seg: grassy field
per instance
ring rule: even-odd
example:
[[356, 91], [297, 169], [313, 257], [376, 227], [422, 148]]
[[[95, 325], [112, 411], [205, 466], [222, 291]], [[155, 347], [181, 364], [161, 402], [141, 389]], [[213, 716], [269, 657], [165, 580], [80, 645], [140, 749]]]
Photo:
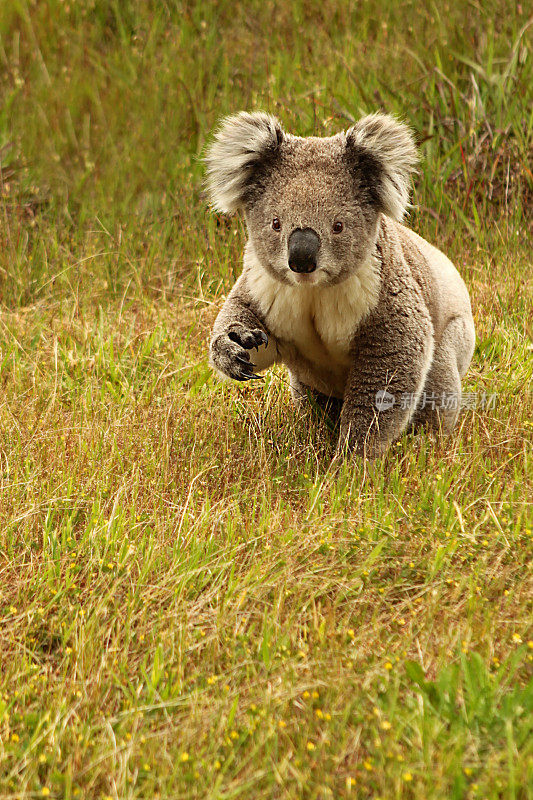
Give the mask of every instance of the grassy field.
[[[532, 22], [525, 2], [338, 0], [180, 2], [170, 0], [3, 0], [0, 11], [0, 798], [210, 798], [324, 798], [522, 800], [533, 797], [533, 693], [531, 453], [533, 142]], [[218, 382], [206, 364], [210, 326], [238, 272], [245, 235], [242, 221], [217, 218], [205, 209], [201, 155], [219, 116], [242, 108], [272, 110], [293, 133], [326, 135], [341, 130], [364, 113], [380, 109], [400, 114], [416, 130], [422, 157], [409, 224], [451, 255], [471, 291], [479, 341], [464, 390], [474, 399], [450, 440], [407, 436], [381, 462], [331, 464], [335, 440], [323, 419], [293, 414], [284, 370], [276, 368], [253, 386]]]

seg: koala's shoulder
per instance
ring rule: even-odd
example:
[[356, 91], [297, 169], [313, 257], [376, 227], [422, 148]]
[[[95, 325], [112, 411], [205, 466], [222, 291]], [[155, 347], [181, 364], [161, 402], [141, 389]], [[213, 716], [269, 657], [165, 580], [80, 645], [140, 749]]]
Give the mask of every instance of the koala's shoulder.
[[381, 290], [379, 306], [383, 313], [390, 313], [394, 312], [406, 317], [416, 316], [427, 317], [433, 291], [431, 283], [431, 274], [427, 268], [423, 253], [417, 249], [416, 242], [411, 243], [408, 237], [409, 230], [400, 223], [382, 215], [377, 242], [381, 274]]

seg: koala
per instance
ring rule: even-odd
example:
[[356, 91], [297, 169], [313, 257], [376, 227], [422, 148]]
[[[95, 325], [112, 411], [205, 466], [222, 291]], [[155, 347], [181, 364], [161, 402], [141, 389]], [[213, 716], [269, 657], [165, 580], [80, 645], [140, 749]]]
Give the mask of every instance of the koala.
[[443, 253], [401, 223], [409, 201], [410, 178], [416, 166], [417, 154], [411, 129], [388, 114], [374, 113], [332, 137], [300, 137], [285, 132], [277, 118], [262, 112], [242, 113], [224, 119], [206, 153], [207, 190], [212, 208], [223, 213], [243, 212], [248, 234], [241, 273], [215, 320], [210, 347], [210, 362], [219, 373], [238, 381], [247, 381], [277, 362], [288, 367], [292, 397], [298, 406], [311, 402], [338, 416], [338, 449], [373, 458], [381, 455], [407, 429], [423, 426], [452, 431], [461, 402], [461, 381], [473, 356], [475, 332], [468, 290], [455, 267]]

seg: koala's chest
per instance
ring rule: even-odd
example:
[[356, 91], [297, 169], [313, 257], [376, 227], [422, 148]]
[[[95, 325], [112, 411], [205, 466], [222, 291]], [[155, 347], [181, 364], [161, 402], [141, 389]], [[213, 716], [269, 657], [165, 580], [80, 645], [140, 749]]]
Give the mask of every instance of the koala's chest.
[[269, 329], [277, 339], [282, 357], [284, 348], [287, 354], [295, 349], [308, 360], [318, 365], [322, 363], [332, 369], [340, 369], [350, 364], [350, 347], [355, 325], [353, 315], [342, 313], [346, 310], [341, 308], [337, 297], [325, 298], [318, 293], [302, 292], [291, 287], [283, 288], [275, 296], [267, 311], [265, 320]]
[[254, 293], [254, 298], [259, 306], [268, 329], [275, 338], [279, 358], [305, 384], [320, 391], [342, 397], [351, 360], [351, 343], [361, 315], [351, 300], [348, 286], [330, 287], [287, 287], [277, 282], [271, 285], [263, 284], [260, 292]]

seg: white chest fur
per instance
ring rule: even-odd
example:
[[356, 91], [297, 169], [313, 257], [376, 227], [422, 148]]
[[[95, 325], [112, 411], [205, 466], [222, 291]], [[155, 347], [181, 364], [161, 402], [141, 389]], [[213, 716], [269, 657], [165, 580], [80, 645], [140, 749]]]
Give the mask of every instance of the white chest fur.
[[366, 314], [376, 305], [379, 291], [379, 273], [374, 259], [370, 259], [352, 276], [339, 285], [291, 286], [280, 283], [257, 264], [248, 262], [245, 273], [247, 287], [261, 311], [267, 327], [276, 339], [279, 360], [285, 362], [302, 381], [321, 391], [329, 390], [334, 395], [343, 391], [347, 372], [351, 359], [351, 345], [355, 331]]

